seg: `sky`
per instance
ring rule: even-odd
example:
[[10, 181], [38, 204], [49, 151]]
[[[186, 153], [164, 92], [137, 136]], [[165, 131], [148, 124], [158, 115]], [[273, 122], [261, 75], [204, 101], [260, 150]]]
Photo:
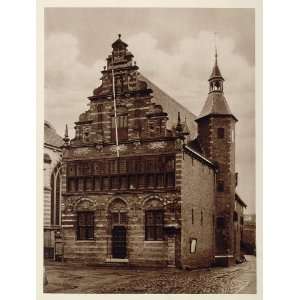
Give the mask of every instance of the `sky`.
[[122, 34], [122, 40], [128, 44], [141, 73], [196, 115], [200, 113], [208, 93], [208, 79], [214, 63], [215, 43], [218, 50], [218, 62], [224, 79], [224, 93], [232, 112], [239, 120], [236, 126], [236, 170], [239, 174], [238, 193], [248, 206], [246, 213], [255, 213], [255, 20], [254, 9], [246, 9], [216, 8], [212, 9], [196, 8], [45, 8], [45, 119], [53, 125], [59, 134], [63, 135], [66, 123], [71, 130], [80, 113], [88, 109], [88, 99], [94, 88], [100, 85], [100, 76], [107, 57], [112, 52], [111, 45], [117, 38], [118, 33]]

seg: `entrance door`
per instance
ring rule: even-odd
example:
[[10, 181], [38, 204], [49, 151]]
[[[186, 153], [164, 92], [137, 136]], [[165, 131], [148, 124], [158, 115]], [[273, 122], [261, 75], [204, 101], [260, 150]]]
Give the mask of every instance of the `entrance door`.
[[127, 251], [126, 250], [126, 228], [123, 226], [114, 226], [112, 232], [112, 254], [113, 258], [126, 258]]

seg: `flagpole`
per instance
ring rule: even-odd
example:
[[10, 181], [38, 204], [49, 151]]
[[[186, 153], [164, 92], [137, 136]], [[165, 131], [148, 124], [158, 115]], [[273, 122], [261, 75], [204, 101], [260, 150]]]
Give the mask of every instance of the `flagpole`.
[[114, 113], [115, 129], [116, 143], [116, 147], [117, 157], [119, 157], [119, 145], [118, 136], [117, 119], [117, 111], [116, 104], [115, 87], [114, 75], [113, 62], [113, 58], [112, 61], [112, 84], [113, 92], [114, 108]]

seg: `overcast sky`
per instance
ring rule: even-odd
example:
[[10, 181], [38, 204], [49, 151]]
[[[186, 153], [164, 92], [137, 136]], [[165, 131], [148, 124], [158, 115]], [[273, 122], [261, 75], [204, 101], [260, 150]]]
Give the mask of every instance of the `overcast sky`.
[[217, 42], [219, 67], [225, 80], [224, 92], [231, 109], [239, 121], [236, 127], [236, 170], [239, 174], [238, 191], [241, 197], [248, 205], [247, 213], [255, 213], [255, 65], [255, 18], [253, 9], [213, 9], [191, 8], [187, 9], [153, 8], [47, 8], [45, 12], [45, 119], [52, 123], [59, 134], [63, 135], [65, 123], [72, 128], [80, 113], [86, 110], [88, 101], [86, 97], [92, 95], [93, 89], [99, 85], [100, 72], [105, 64], [105, 59], [111, 51], [111, 45], [118, 33], [122, 33], [122, 39], [128, 44], [142, 73], [162, 89], [195, 114], [199, 114], [206, 99], [208, 90], [208, 80], [214, 61], [214, 32], [217, 32]]

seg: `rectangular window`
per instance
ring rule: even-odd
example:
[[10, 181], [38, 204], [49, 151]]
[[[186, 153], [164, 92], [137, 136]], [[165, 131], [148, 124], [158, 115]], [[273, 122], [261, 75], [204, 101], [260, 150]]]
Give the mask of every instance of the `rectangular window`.
[[118, 176], [114, 176], [113, 178], [112, 176], [112, 189], [119, 189], [120, 185], [120, 178]]
[[75, 192], [76, 190], [76, 179], [68, 179], [68, 184], [67, 188], [68, 192]]
[[145, 240], [152, 241], [159, 240], [163, 240], [163, 211], [161, 210], [149, 210], [145, 212]]
[[96, 177], [95, 180], [95, 189], [96, 191], [100, 191], [102, 189], [101, 184], [101, 177]]
[[233, 222], [237, 222], [238, 220], [238, 216], [237, 212], [234, 211], [233, 216]]
[[219, 139], [223, 139], [225, 136], [225, 129], [223, 128], [218, 128], [217, 131], [217, 135]]
[[222, 181], [218, 181], [217, 186], [217, 192], [224, 192], [224, 182]]
[[77, 240], [93, 240], [94, 238], [94, 212], [78, 212], [77, 215]]
[[78, 183], [78, 191], [84, 191], [84, 179], [83, 178], [79, 178]]
[[93, 177], [90, 177], [86, 178], [86, 189], [87, 191], [91, 191], [95, 188], [94, 187]]
[[243, 225], [244, 224], [244, 220], [243, 216], [240, 216], [240, 224]]

